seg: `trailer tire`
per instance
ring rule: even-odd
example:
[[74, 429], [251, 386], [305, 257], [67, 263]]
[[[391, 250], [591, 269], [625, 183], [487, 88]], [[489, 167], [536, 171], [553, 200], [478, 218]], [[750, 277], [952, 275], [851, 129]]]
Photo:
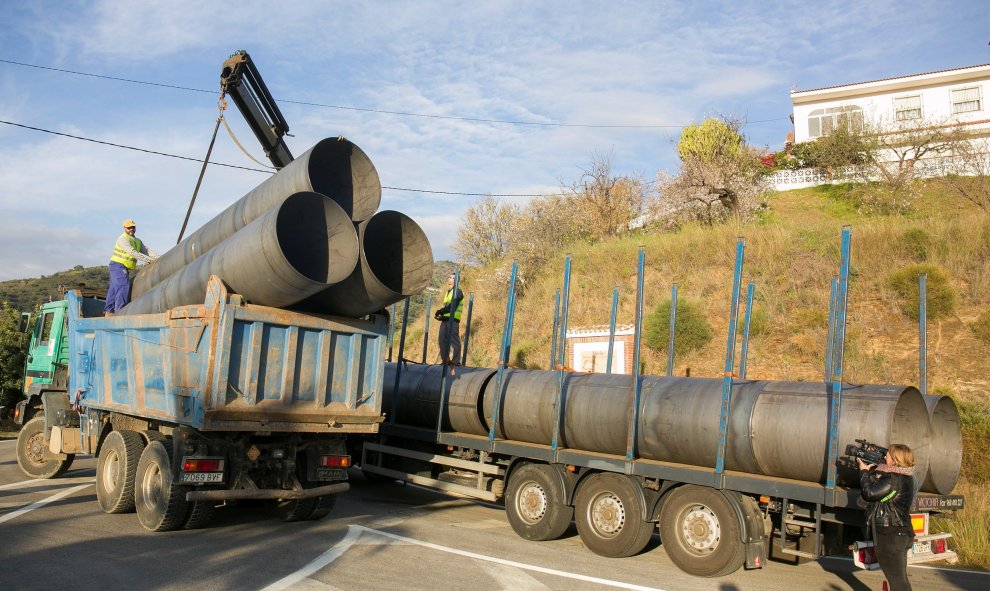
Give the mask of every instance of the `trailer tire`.
[[664, 501], [660, 518], [660, 529], [661, 543], [671, 560], [682, 570], [695, 576], [716, 577], [730, 574], [742, 566], [745, 559], [745, 549], [740, 538], [740, 525], [736, 512], [726, 497], [717, 490], [703, 486], [685, 485], [671, 492], [669, 497]]
[[189, 508], [185, 498], [188, 487], [176, 485], [173, 481], [172, 470], [172, 448], [171, 441], [152, 441], [142, 453], [137, 469], [135, 488], [135, 503], [138, 518], [142, 526], [151, 531], [170, 531], [179, 528], [185, 521]]
[[108, 434], [101, 447], [97, 461], [95, 486], [98, 503], [104, 512], [110, 514], [128, 513], [135, 510], [135, 475], [142, 452], [145, 446], [142, 437], [136, 432], [128, 430], [115, 430]]
[[181, 528], [186, 529], [197, 529], [203, 527], [211, 521], [214, 515], [215, 501], [197, 501], [189, 502], [188, 513]]
[[575, 509], [565, 503], [563, 489], [558, 475], [554, 473], [554, 468], [545, 464], [525, 464], [511, 473], [505, 499], [505, 507], [508, 521], [515, 532], [522, 538], [533, 541], [545, 541], [559, 539], [570, 526]]
[[591, 476], [582, 483], [576, 494], [575, 507], [575, 519], [579, 535], [586, 546], [595, 553], [606, 557], [617, 558], [632, 556], [642, 551], [649, 542], [656, 525], [642, 520], [642, 508], [645, 504], [641, 489], [633, 479], [623, 475], [607, 473], [599, 473]]
[[21, 429], [18, 435], [16, 446], [16, 454], [18, 466], [24, 474], [32, 478], [43, 479], [56, 478], [69, 469], [75, 456], [70, 454], [64, 459], [60, 459], [49, 451], [45, 439], [45, 420], [43, 416], [38, 416], [28, 421]]

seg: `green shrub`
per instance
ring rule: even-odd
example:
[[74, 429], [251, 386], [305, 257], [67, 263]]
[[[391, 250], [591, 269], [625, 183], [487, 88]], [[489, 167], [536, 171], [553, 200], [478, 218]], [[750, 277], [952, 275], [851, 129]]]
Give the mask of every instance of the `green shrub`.
[[932, 244], [932, 237], [928, 232], [921, 228], [912, 228], [905, 231], [901, 238], [901, 247], [904, 253], [911, 259], [918, 262], [922, 262], [927, 261]]
[[[772, 331], [773, 327], [769, 314], [755, 301], [750, 320], [750, 337], [768, 336]], [[738, 331], [740, 334], [744, 331], [745, 325], [745, 303], [741, 302], [738, 325]]]
[[956, 404], [959, 411], [963, 442], [963, 462], [962, 475], [972, 483], [981, 483], [990, 482], [990, 454], [990, 408], [983, 404], [961, 401], [957, 399]]
[[[689, 300], [678, 300], [675, 333], [675, 355], [681, 355], [702, 348], [710, 342], [713, 336], [712, 330], [700, 305]], [[669, 330], [671, 311], [671, 302], [669, 299], [658, 304], [645, 320], [645, 338], [647, 346], [657, 351], [667, 351], [669, 340]]]
[[990, 344], [990, 309], [982, 313], [970, 326], [970, 327], [977, 339], [986, 344]]
[[949, 283], [946, 273], [936, 266], [929, 264], [916, 264], [904, 267], [890, 274], [887, 279], [887, 284], [895, 293], [898, 299], [898, 303], [905, 315], [914, 320], [918, 320], [920, 316], [919, 307], [920, 300], [918, 275], [927, 274], [926, 286], [927, 290], [927, 318], [932, 319], [942, 318], [954, 313], [957, 295]]

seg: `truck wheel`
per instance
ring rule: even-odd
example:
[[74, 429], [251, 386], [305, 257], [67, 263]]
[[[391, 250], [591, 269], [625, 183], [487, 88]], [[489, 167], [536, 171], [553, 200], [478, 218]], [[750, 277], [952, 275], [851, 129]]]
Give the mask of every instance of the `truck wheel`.
[[740, 526], [735, 512], [729, 501], [717, 490], [703, 486], [687, 485], [674, 490], [664, 502], [660, 519], [661, 542], [671, 560], [682, 570], [695, 576], [714, 577], [727, 575], [738, 569], [744, 563], [744, 547], [740, 540]]
[[649, 542], [655, 527], [655, 523], [642, 521], [641, 507], [644, 503], [641, 489], [635, 481], [623, 475], [601, 473], [593, 475], [581, 485], [577, 492], [575, 504], [575, 519], [579, 535], [586, 546], [595, 553], [603, 556], [616, 558], [632, 556], [642, 551]]
[[56, 478], [65, 472], [72, 464], [75, 455], [68, 455], [63, 461], [49, 451], [45, 437], [45, 421], [43, 416], [37, 416], [26, 423], [19, 432], [16, 447], [17, 462], [22, 472], [31, 478], [44, 479]]
[[144, 448], [144, 443], [140, 435], [133, 431], [125, 430], [115, 431], [109, 433], [101, 447], [97, 462], [95, 486], [98, 501], [102, 510], [109, 514], [126, 513], [134, 510], [135, 504], [134, 497], [135, 475], [138, 463]]
[[135, 504], [138, 518], [143, 527], [151, 531], [172, 531], [183, 525], [187, 515], [188, 505], [185, 499], [187, 487], [176, 485], [173, 481], [171, 466], [172, 462], [172, 450], [171, 441], [152, 441], [144, 450], [137, 467], [135, 493]]
[[317, 498], [312, 498], [300, 499], [276, 500], [269, 503], [269, 511], [277, 518], [284, 522], [291, 522], [309, 519], [313, 513], [317, 506]]
[[336, 495], [323, 495], [325, 496], [316, 497], [316, 504], [311, 514], [306, 518], [309, 520], [318, 520], [323, 518], [330, 513], [334, 506], [335, 505]]
[[553, 473], [554, 468], [544, 464], [526, 464], [511, 473], [505, 500], [505, 507], [508, 521], [515, 532], [524, 539], [535, 541], [544, 541], [558, 539], [569, 528], [574, 512], [573, 507], [565, 504], [563, 492], [557, 475]]
[[215, 506], [215, 501], [194, 501], [189, 504], [188, 513], [182, 526], [183, 529], [197, 529], [203, 527], [211, 521], [213, 517]]

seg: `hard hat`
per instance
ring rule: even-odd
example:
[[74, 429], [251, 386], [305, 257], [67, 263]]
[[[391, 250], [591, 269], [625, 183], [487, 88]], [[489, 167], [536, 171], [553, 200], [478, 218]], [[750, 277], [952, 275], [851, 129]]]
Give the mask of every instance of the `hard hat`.
[[123, 222], [123, 227], [125, 228], [132, 227], [136, 227], [136, 224], [133, 219], [125, 219]]

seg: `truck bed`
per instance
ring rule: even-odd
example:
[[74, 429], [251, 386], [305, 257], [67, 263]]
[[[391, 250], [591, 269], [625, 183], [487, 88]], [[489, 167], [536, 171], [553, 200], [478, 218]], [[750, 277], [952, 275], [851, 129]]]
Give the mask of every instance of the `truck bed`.
[[82, 297], [69, 292], [70, 398], [82, 406], [211, 431], [375, 433], [381, 420], [381, 398], [387, 322], [381, 316], [366, 320], [327, 317], [247, 304], [214, 276], [209, 282], [204, 305], [177, 307], [164, 313], [87, 318], [83, 312]]

